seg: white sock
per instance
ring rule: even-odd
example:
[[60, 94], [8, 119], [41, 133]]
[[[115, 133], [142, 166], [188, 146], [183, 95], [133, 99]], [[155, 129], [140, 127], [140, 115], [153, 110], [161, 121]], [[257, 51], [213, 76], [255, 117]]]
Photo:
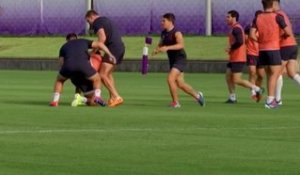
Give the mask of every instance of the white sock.
[[274, 96], [268, 96], [267, 99], [267, 103], [269, 104], [273, 102], [275, 98]]
[[60, 98], [60, 93], [56, 92], [53, 94], [53, 101], [58, 102]]
[[83, 103], [87, 103], [87, 98], [83, 96], [82, 95], [81, 100]]
[[101, 90], [99, 89], [95, 89], [95, 93], [94, 91], [95, 97], [101, 97]]
[[233, 101], [236, 101], [236, 95], [237, 94], [233, 93], [229, 95], [229, 99]]
[[252, 88], [251, 93], [252, 97], [254, 95], [256, 95], [256, 91], [253, 89]]
[[276, 84], [276, 92], [275, 92], [276, 94], [275, 99], [276, 97], [276, 101], [280, 101], [282, 98], [281, 93], [282, 95], [283, 80], [282, 75], [280, 76], [279, 77]]
[[298, 74], [297, 74], [292, 78], [298, 83], [296, 84], [300, 85], [300, 75]]

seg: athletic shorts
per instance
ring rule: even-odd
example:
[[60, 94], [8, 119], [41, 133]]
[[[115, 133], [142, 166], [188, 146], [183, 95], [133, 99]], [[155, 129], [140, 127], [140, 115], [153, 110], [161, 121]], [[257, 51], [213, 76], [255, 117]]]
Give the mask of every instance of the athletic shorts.
[[260, 67], [261, 67], [259, 64], [258, 58], [259, 60], [259, 56], [256, 56], [247, 54], [247, 66], [255, 66], [259, 68]]
[[274, 50], [270, 51], [260, 51], [259, 54], [259, 64], [263, 66], [272, 66], [281, 65], [282, 63], [281, 59], [280, 50]]
[[77, 74], [71, 77], [71, 81], [73, 84], [75, 86], [81, 90], [84, 94], [92, 92], [94, 90], [93, 86], [93, 82], [87, 79], [81, 74]]
[[296, 60], [298, 55], [298, 47], [296, 46], [288, 46], [284, 47], [281, 47], [280, 49], [281, 59], [284, 61], [292, 60]]
[[[125, 51], [125, 47], [121, 47], [119, 48], [111, 48], [109, 49], [111, 53], [115, 56], [116, 60], [116, 63], [117, 65], [122, 63], [123, 59], [124, 59]], [[108, 55], [106, 54], [105, 54], [102, 61], [103, 62], [112, 64], [111, 60], [110, 60]]]
[[186, 58], [177, 58], [175, 59], [169, 59], [170, 70], [173, 68], [175, 68], [179, 70], [180, 72], [184, 72], [186, 69], [187, 62]]
[[68, 63], [64, 64], [59, 72], [60, 74], [61, 75], [66, 78], [71, 78], [72, 76], [72, 75], [80, 73], [81, 74], [86, 78], [90, 77], [96, 74], [96, 72], [94, 68], [91, 65], [89, 61], [90, 60], [86, 60], [86, 62], [83, 62], [79, 64]]
[[227, 64], [227, 68], [231, 70], [232, 73], [242, 73], [243, 71], [244, 65], [245, 67], [245, 62], [230, 62]]

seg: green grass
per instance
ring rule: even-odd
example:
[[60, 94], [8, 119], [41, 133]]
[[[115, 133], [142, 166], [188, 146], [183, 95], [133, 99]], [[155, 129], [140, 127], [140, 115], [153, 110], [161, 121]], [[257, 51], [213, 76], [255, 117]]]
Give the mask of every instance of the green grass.
[[[187, 74], [186, 79], [192, 86], [204, 92], [207, 100], [207, 106], [203, 108], [199, 106], [188, 96], [180, 93], [182, 108], [178, 109], [167, 108], [170, 98], [165, 80], [166, 74], [151, 73], [146, 76], [142, 76], [138, 73], [116, 73], [116, 79], [119, 90], [125, 100], [125, 104], [117, 108], [85, 107], [71, 108], [70, 104], [73, 94], [73, 86], [67, 81], [60, 105], [57, 109], [46, 106], [51, 98], [52, 85], [57, 72], [19, 71], [0, 71], [0, 175], [81, 175], [94, 174], [117, 175], [245, 175], [296, 175], [300, 173], [300, 146], [299, 89], [291, 80], [285, 80], [284, 93], [284, 106], [276, 110], [268, 110], [263, 108], [263, 103], [254, 103], [249, 98], [249, 90], [238, 88], [239, 103], [235, 105], [227, 105], [223, 103], [227, 96], [223, 74]], [[103, 95], [107, 99], [107, 93], [104, 89]]]
[[[58, 58], [58, 51], [62, 44], [64, 44], [65, 40], [63, 37], [0, 37], [0, 58], [6, 57], [13, 58]], [[226, 59], [226, 55], [224, 49], [226, 46], [227, 37], [201, 37], [185, 36], [185, 46], [189, 59]], [[142, 54], [142, 49], [144, 45], [144, 37], [123, 37], [126, 47], [126, 52], [125, 59], [140, 59]], [[157, 45], [159, 38], [154, 36], [153, 41], [153, 45], [150, 50], [151, 51]], [[160, 54], [162, 55], [155, 56], [154, 59], [166, 59], [166, 54]], [[89, 37], [89, 39], [97, 39], [94, 37]]]

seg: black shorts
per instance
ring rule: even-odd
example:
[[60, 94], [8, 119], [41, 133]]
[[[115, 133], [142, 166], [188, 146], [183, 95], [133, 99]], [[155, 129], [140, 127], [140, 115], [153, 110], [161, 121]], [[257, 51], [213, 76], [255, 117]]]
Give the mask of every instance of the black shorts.
[[296, 46], [288, 46], [284, 47], [281, 47], [280, 49], [281, 59], [284, 61], [292, 60], [296, 60], [298, 55], [298, 47]]
[[175, 68], [179, 70], [180, 72], [184, 72], [186, 69], [187, 62], [186, 58], [177, 58], [173, 59], [169, 59], [170, 69], [171, 70], [173, 68]]
[[61, 75], [66, 78], [70, 78], [75, 74], [81, 74], [86, 78], [90, 77], [96, 74], [96, 72], [94, 68], [91, 65], [89, 61], [90, 60], [86, 60], [86, 63], [85, 61], [78, 64], [79, 63], [67, 63], [63, 64], [63, 65], [59, 72], [60, 74]]
[[231, 70], [232, 73], [242, 73], [243, 71], [244, 65], [245, 67], [245, 62], [230, 62], [227, 64], [227, 68]]
[[77, 74], [71, 77], [71, 81], [73, 84], [75, 86], [80, 89], [83, 93], [88, 93], [94, 90], [93, 87], [93, 82], [87, 79], [81, 74]]
[[282, 63], [281, 59], [280, 50], [274, 50], [270, 51], [260, 51], [259, 54], [259, 64], [263, 66], [272, 66], [281, 65]]
[[[115, 56], [116, 60], [116, 64], [121, 64], [124, 58], [125, 52], [125, 47], [123, 46], [124, 47], [114, 48], [109, 48], [110, 52]], [[102, 62], [108, 63], [112, 64], [111, 60], [110, 60], [108, 55], [104, 55], [104, 58], [103, 56]]]
[[263, 68], [262, 64], [261, 66], [259, 60], [259, 56], [249, 55], [247, 53], [247, 66], [256, 66], [256, 68], [259, 68], [257, 69], [262, 68]]

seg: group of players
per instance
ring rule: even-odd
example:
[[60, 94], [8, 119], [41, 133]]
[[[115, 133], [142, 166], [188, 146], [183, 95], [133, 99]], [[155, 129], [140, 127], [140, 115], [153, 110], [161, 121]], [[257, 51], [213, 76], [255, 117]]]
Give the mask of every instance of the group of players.
[[[297, 45], [289, 18], [280, 8], [280, 0], [262, 0], [264, 11], [257, 11], [254, 19], [250, 26], [246, 27], [245, 32], [242, 26], [238, 23], [239, 17], [239, 13], [234, 10], [229, 11], [226, 18], [227, 23], [231, 29], [229, 33], [229, 45], [226, 51], [229, 55], [229, 63], [227, 64], [226, 79], [229, 92], [229, 97], [226, 103], [234, 104], [238, 102], [235, 92], [235, 85], [239, 85], [251, 90], [251, 97], [257, 102], [261, 101], [264, 90], [262, 87], [262, 81], [266, 73], [267, 76], [267, 90], [268, 96], [265, 104], [265, 108], [272, 109], [276, 108], [282, 104], [281, 91], [283, 84], [282, 75], [286, 69], [286, 73], [300, 85], [300, 75], [296, 73]], [[125, 52], [125, 48], [118, 30], [114, 24], [107, 18], [99, 15], [93, 10], [87, 12], [86, 16], [86, 20], [90, 23], [98, 37], [98, 41], [91, 41], [77, 38], [76, 34], [69, 34], [67, 37], [67, 43], [63, 45], [60, 51], [61, 68], [55, 83], [53, 101], [49, 104], [52, 106], [58, 106], [59, 99], [64, 81], [70, 78], [76, 89], [76, 94], [71, 106], [77, 106], [83, 104], [115, 107], [123, 103], [123, 99], [117, 92], [112, 74], [117, 64], [121, 63]], [[191, 86], [184, 81], [184, 73], [186, 66], [186, 54], [184, 47], [183, 34], [175, 27], [175, 15], [171, 13], [167, 13], [162, 16], [161, 24], [162, 30], [160, 42], [153, 52], [153, 55], [163, 52], [167, 53], [170, 66], [167, 81], [172, 100], [169, 107], [177, 108], [181, 107], [177, 91], [178, 88], [194, 98], [201, 106], [205, 106], [205, 101], [203, 93], [195, 91]], [[101, 97], [101, 87], [102, 82], [111, 94], [107, 104]], [[249, 81], [241, 79], [244, 65], [247, 63], [249, 70]], [[98, 55], [100, 50], [104, 53], [103, 59]], [[79, 95], [82, 91], [84, 96]]]
[[[227, 18], [227, 22], [231, 29], [229, 33], [229, 41], [230, 47], [226, 49], [230, 56], [226, 77], [228, 89], [230, 94], [226, 103], [237, 103], [237, 100], [235, 92], [235, 85], [239, 85], [251, 89], [253, 99], [259, 102], [262, 96], [263, 90], [262, 85], [262, 81], [266, 73], [267, 76], [267, 99], [265, 104], [265, 108], [272, 109], [279, 107], [282, 103], [281, 90], [282, 90], [283, 82], [282, 76], [285, 70], [289, 77], [296, 81], [300, 86], [300, 75], [296, 73], [297, 45], [295, 37], [292, 30], [292, 26], [288, 16], [286, 14], [280, 7], [280, 0], [262, 0], [264, 11], [257, 11], [254, 19], [251, 25], [245, 28], [245, 32], [242, 27], [238, 22], [239, 17], [239, 13], [233, 10], [228, 12]], [[249, 68], [249, 81], [240, 79], [246, 61]]]
[[[67, 79], [71, 79], [76, 88], [76, 92], [75, 97], [72, 103], [72, 106], [77, 106], [82, 104], [95, 105], [114, 107], [123, 103], [123, 99], [119, 94], [116, 88], [113, 76], [113, 72], [117, 64], [122, 62], [125, 52], [125, 47], [118, 29], [111, 20], [103, 16], [99, 16], [97, 12], [93, 10], [91, 10], [86, 13], [86, 19], [93, 29], [99, 40], [94, 41], [83, 39], [78, 39], [77, 35], [73, 33], [67, 35], [67, 41], [61, 48], [59, 52], [59, 56], [61, 68], [54, 84], [54, 90], [53, 99], [50, 103], [50, 106], [58, 106], [60, 97], [64, 83]], [[101, 97], [101, 89], [102, 83], [108, 89], [110, 97], [107, 103]], [[101, 57], [100, 55], [103, 50], [105, 56]], [[81, 96], [81, 92], [85, 95]]]

